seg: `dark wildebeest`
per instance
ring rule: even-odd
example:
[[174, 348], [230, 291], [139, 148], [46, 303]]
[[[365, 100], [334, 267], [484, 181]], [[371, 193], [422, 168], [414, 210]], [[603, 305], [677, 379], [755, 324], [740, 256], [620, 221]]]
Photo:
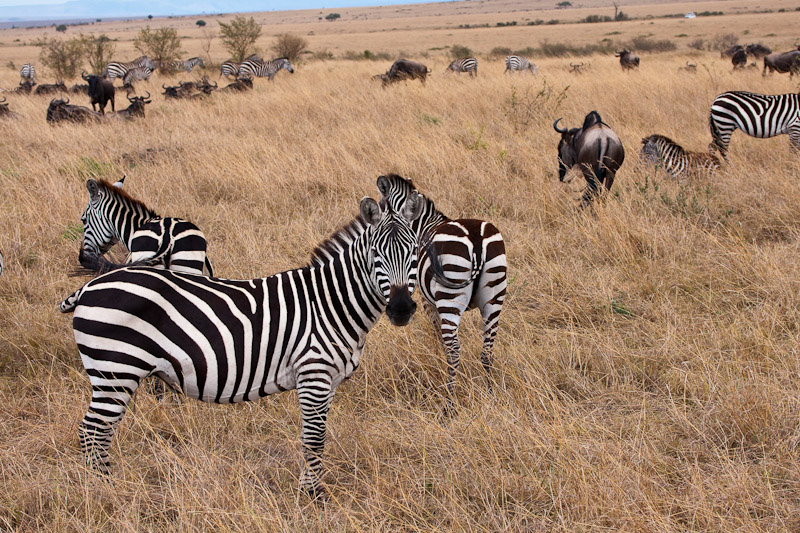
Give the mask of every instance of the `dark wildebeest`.
[[69, 104], [69, 100], [55, 99], [51, 101], [47, 111], [46, 120], [51, 123], [55, 123], [63, 121], [72, 122], [95, 122], [99, 120], [102, 115], [88, 108]]
[[41, 84], [35, 89], [34, 94], [37, 95], [46, 95], [55, 94], [61, 92], [67, 93], [68, 91], [63, 81], [59, 81], [54, 84]]
[[800, 74], [800, 50], [794, 50], [783, 53], [775, 53], [767, 55], [764, 59], [764, 68], [762, 72], [762, 76], [767, 75], [768, 68], [771, 74], [774, 71], [780, 73], [790, 73], [790, 80], [794, 74]]
[[621, 51], [616, 51], [615, 57], [619, 57], [621, 66], [623, 70], [627, 70], [638, 69], [640, 61], [640, 58], [629, 50], [624, 49]]
[[149, 91], [145, 97], [131, 97], [129, 92], [126, 96], [130, 103], [132, 104], [127, 108], [116, 113], [114, 116], [130, 120], [137, 117], [145, 118], [145, 104], [151, 103]]
[[583, 62], [576, 64], [572, 64], [574, 63], [570, 62], [570, 71], [571, 73], [582, 74], [583, 72], [584, 63]]
[[379, 75], [384, 86], [403, 80], [410, 80], [419, 79], [424, 86], [427, 75], [431, 72], [426, 66], [418, 62], [405, 59], [398, 59], [393, 63], [388, 71], [383, 75]]
[[744, 46], [737, 44], [726, 49], [721, 51], [720, 54], [721, 59], [728, 58], [732, 58], [734, 54], [740, 50], [744, 50]]
[[10, 111], [8, 102], [6, 104], [7, 97], [3, 97], [3, 99], [0, 103], [0, 118], [18, 118], [20, 114]]
[[196, 87], [199, 92], [190, 96], [191, 99], [200, 99], [204, 98], [208, 96], [214, 91], [218, 89], [216, 81], [213, 85], [209, 82], [208, 78], [204, 76], [202, 80], [196, 82]]
[[162, 82], [162, 89], [164, 89], [163, 95], [165, 96], [165, 99], [180, 99], [189, 95], [183, 91], [181, 85], [177, 86], [166, 86]]
[[561, 118], [554, 121], [553, 128], [562, 135], [558, 146], [559, 180], [564, 182], [568, 171], [575, 165], [579, 166], [588, 184], [587, 189], [582, 198], [582, 206], [588, 205], [599, 192], [602, 184], [608, 191], [611, 187], [617, 172], [624, 160], [624, 151], [621, 141], [612, 129], [602, 121], [601, 117], [595, 110], [586, 115], [583, 128], [559, 129], [557, 125]]
[[736, 69], [740, 69], [744, 68], [747, 64], [747, 52], [743, 49], [739, 49], [741, 50], [736, 51], [731, 58], [731, 61], [733, 65], [734, 70]]
[[240, 78], [234, 82], [229, 84], [225, 87], [219, 90], [222, 92], [240, 92], [254, 89], [253, 88], [253, 83], [252, 79], [248, 78]]
[[70, 86], [69, 92], [73, 94], [83, 94], [88, 95], [89, 93], [89, 85], [87, 84], [76, 84], [71, 87]]
[[748, 55], [753, 57], [757, 59], [760, 59], [772, 53], [771, 49], [759, 43], [754, 44], [748, 44], [745, 50]]
[[95, 106], [99, 104], [100, 113], [104, 115], [104, 109], [110, 100], [112, 111], [115, 111], [115, 89], [112, 81], [108, 80], [96, 75], [88, 75], [82, 72], [81, 76], [83, 80], [87, 81], [89, 85], [89, 89], [88, 93], [93, 110], [96, 110]]
[[34, 81], [21, 81], [18, 86], [13, 92], [20, 94], [29, 94], [33, 91], [33, 87], [38, 84]]

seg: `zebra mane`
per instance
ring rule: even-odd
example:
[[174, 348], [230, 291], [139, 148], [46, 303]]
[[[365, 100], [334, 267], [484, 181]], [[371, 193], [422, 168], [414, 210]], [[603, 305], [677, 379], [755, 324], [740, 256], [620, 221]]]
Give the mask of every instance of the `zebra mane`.
[[[390, 173], [385, 176], [391, 180], [397, 180], [405, 184], [408, 189], [408, 193], [418, 189], [411, 179], [405, 178], [396, 174]], [[434, 212], [444, 216], [436, 207], [434, 201], [426, 196], [420, 193], [419, 198], [424, 202], [425, 206], [424, 212]], [[380, 206], [384, 207], [384, 202], [382, 201]]]
[[328, 263], [331, 257], [337, 254], [348, 247], [353, 241], [363, 234], [368, 225], [366, 221], [359, 215], [353, 220], [338, 230], [316, 247], [313, 251], [308, 266], [320, 266]]
[[107, 194], [125, 199], [131, 203], [139, 206], [144, 210], [154, 216], [158, 216], [155, 212], [144, 204], [144, 202], [132, 197], [126, 190], [120, 187], [117, 187], [108, 181], [102, 178], [99, 178], [95, 180], [100, 188], [105, 190]]
[[658, 134], [655, 134], [643, 139], [643, 144], [650, 142], [658, 143], [659, 142], [670, 145], [677, 151], [682, 154], [685, 153], [685, 149], [680, 145], [669, 138], [665, 136]]

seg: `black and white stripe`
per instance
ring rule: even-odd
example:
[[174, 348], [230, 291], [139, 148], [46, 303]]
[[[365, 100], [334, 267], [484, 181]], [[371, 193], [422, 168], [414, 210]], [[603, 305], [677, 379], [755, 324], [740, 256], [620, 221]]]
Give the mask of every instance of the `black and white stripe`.
[[123, 87], [132, 87], [134, 82], [148, 80], [154, 69], [149, 66], [140, 66], [138, 67], [133, 67], [127, 71], [122, 79], [123, 81]]
[[641, 157], [644, 161], [661, 167], [675, 178], [688, 174], [704, 172], [712, 172], [720, 169], [720, 163], [717, 157], [712, 154], [688, 151], [667, 137], [655, 134], [642, 139]]
[[733, 91], [718, 95], [712, 103], [709, 118], [709, 124], [713, 140], [709, 148], [719, 150], [723, 157], [727, 159], [727, 152], [731, 136], [734, 130], [738, 128], [748, 135], [759, 138], [766, 138], [788, 133], [793, 148], [800, 149], [800, 94], [764, 95], [740, 91]]
[[506, 65], [506, 72], [515, 72], [528, 71], [532, 74], [536, 75], [538, 70], [538, 66], [534, 64], [526, 57], [512, 55], [506, 57], [505, 61]]
[[450, 71], [460, 73], [464, 72], [468, 72], [472, 76], [477, 76], [477, 68], [478, 62], [475, 57], [469, 57], [467, 58], [457, 59], [451, 62], [445, 71]]
[[109, 473], [108, 447], [115, 429], [142, 380], [153, 373], [185, 395], [208, 402], [233, 403], [253, 400], [286, 390], [297, 389], [302, 415], [302, 439], [306, 463], [300, 486], [314, 494], [319, 486], [328, 412], [336, 387], [356, 370], [363, 352], [367, 334], [385, 310], [392, 324], [406, 325], [415, 311], [411, 294], [416, 286], [418, 241], [409, 223], [419, 214], [421, 204], [411, 198], [400, 213], [381, 209], [375, 201], [366, 197], [361, 203], [361, 216], [315, 250], [310, 265], [261, 279], [245, 280], [223, 280], [147, 267], [126, 267], [93, 279], [71, 296], [72, 306], [62, 305], [62, 311], [74, 310], [73, 329], [82, 360], [92, 386], [92, 401], [79, 429], [81, 445], [88, 463], [102, 472]]
[[[420, 289], [434, 318], [434, 327], [440, 332], [448, 364], [448, 406], [452, 400], [455, 378], [460, 362], [459, 326], [464, 313], [471, 308], [479, 308], [483, 321], [483, 344], [481, 359], [488, 376], [492, 368], [493, 350], [499, 322], [499, 317], [506, 294], [507, 278], [507, 266], [504, 240], [498, 229], [489, 222], [473, 219], [450, 219], [440, 212], [430, 199], [420, 196], [423, 206], [421, 216], [411, 224], [420, 241], [419, 266]], [[378, 188], [382, 196], [382, 205], [387, 204], [391, 207], [401, 206], [416, 188], [412, 182], [397, 175], [390, 175], [378, 177]]]
[[279, 70], [284, 69], [293, 74], [294, 70], [288, 58], [279, 58], [269, 61], [262, 61], [257, 59], [247, 60], [240, 64], [239, 69], [239, 76], [244, 78], [267, 77], [271, 82]]
[[112, 81], [116, 78], [124, 78], [126, 74], [130, 69], [138, 67], [147, 67], [151, 69], [151, 73], [155, 68], [155, 67], [151, 60], [146, 56], [142, 56], [128, 63], [115, 62], [111, 62], [106, 65], [102, 76]]
[[33, 64], [27, 63], [22, 66], [20, 70], [20, 76], [23, 80], [30, 81], [35, 81], [35, 69]]
[[202, 68], [204, 68], [204, 63], [201, 57], [193, 57], [189, 59], [182, 61], [174, 61], [169, 63], [169, 71], [180, 71], [191, 72], [193, 68], [199, 65]]
[[168, 269], [184, 272], [213, 275], [213, 269], [206, 255], [207, 243], [203, 233], [196, 225], [184, 219], [160, 216], [122, 190], [124, 178], [113, 185], [103, 180], [87, 180], [89, 202], [81, 217], [84, 229], [81, 247], [81, 259], [85, 256], [92, 258], [104, 255], [118, 240], [130, 251], [128, 262], [159, 261]]
[[[229, 60], [221, 63], [220, 73], [220, 77], [225, 76], [223, 77], [230, 78], [228, 77], [239, 78], [240, 67], [241, 63]], [[261, 61], [260, 55], [256, 54], [252, 54], [245, 59], [245, 61], [250, 61], [254, 60]]]

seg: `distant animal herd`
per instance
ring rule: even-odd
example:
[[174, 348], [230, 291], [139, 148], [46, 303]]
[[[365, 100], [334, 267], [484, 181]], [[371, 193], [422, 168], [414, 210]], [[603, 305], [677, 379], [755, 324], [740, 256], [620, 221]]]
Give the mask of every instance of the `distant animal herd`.
[[[311, 494], [319, 494], [327, 416], [336, 387], [357, 369], [367, 334], [385, 311], [392, 324], [406, 326], [417, 308], [410, 295], [419, 286], [426, 306], [432, 311], [447, 360], [447, 412], [452, 412], [453, 389], [460, 362], [459, 324], [466, 310], [477, 308], [483, 320], [482, 365], [491, 377], [494, 344], [507, 286], [506, 245], [498, 228], [487, 220], [447, 218], [410, 180], [391, 174], [378, 177], [379, 202], [366, 197], [361, 203], [359, 216], [315, 249], [307, 266], [259, 279], [239, 281], [215, 278], [204, 233], [191, 221], [159, 215], [123, 189], [125, 177], [114, 183], [91, 179], [87, 181], [88, 203], [81, 217], [84, 231], [78, 256], [80, 266], [100, 274], [61, 302], [60, 311], [73, 314], [74, 336], [92, 387], [92, 400], [78, 431], [87, 464], [107, 476], [110, 472], [108, 452], [113, 434], [142, 381], [154, 375], [175, 390], [206, 402], [239, 403], [296, 388], [302, 414], [301, 438], [306, 459], [300, 486]], [[641, 160], [663, 167], [672, 176], [719, 170], [721, 164], [714, 151], [726, 158], [731, 135], [737, 127], [754, 138], [788, 134], [793, 147], [800, 150], [800, 94], [764, 95], [734, 90], [715, 97], [709, 118], [712, 139], [708, 153], [687, 151], [664, 135], [654, 134], [642, 139]], [[69, 99], [52, 99], [47, 111], [47, 122], [97, 122], [111, 117], [142, 118], [151, 96], [132, 96], [133, 84], [149, 77], [156, 67], [145, 55], [133, 61], [108, 63], [102, 75], [81, 73], [85, 84], [69, 91], [88, 95], [93, 109], [69, 104]], [[626, 155], [621, 139], [596, 111], [590, 111], [580, 127], [564, 128], [556, 119], [558, 177], [563, 181], [571, 168], [578, 166], [588, 184], [581, 203], [588, 207], [602, 191], [610, 189]], [[295, 71], [288, 58], [265, 61], [253, 55], [242, 62], [223, 62], [219, 76], [235, 80], [220, 91], [248, 91], [256, 77], [274, 78], [279, 70]], [[736, 67], [743, 55], [764, 54], [764, 71], [796, 73], [800, 50], [779, 54], [749, 46], [730, 51]], [[419, 62], [398, 58], [384, 74], [375, 75], [385, 87], [399, 81], [420, 80], [424, 85], [431, 70]], [[163, 87], [165, 99], [205, 98], [218, 88], [205, 77], [198, 81]], [[538, 67], [526, 57], [507, 56], [505, 72], [537, 74]], [[470, 57], [453, 60], [445, 71], [478, 76], [478, 59]], [[29, 93], [36, 84], [34, 66], [27, 63], [22, 69], [19, 93]], [[115, 264], [103, 256], [118, 241], [130, 252], [127, 263]], [[637, 70], [641, 59], [627, 49], [616, 52], [623, 70]], [[116, 112], [114, 79], [122, 79], [130, 106]], [[197, 57], [170, 66], [187, 71], [204, 63]], [[61, 82], [37, 88], [37, 94], [68, 91]], [[0, 116], [13, 117], [5, 98], [0, 103]], [[584, 63], [570, 64], [571, 72], [580, 73]], [[688, 62], [682, 69], [692, 73], [697, 66]]]

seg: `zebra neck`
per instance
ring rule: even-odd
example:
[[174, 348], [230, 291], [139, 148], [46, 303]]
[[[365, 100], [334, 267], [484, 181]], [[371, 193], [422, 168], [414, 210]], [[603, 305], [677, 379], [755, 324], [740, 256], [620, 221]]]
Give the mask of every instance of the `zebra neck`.
[[130, 251], [134, 232], [152, 219], [159, 218], [157, 214], [140, 203], [135, 201], [120, 197], [118, 200], [120, 212], [115, 229], [117, 230], [117, 237]]
[[428, 200], [421, 216], [412, 223], [412, 227], [416, 232], [422, 243], [423, 238], [430, 236], [436, 229], [440, 225], [448, 221], [449, 219], [437, 209], [432, 201]]

